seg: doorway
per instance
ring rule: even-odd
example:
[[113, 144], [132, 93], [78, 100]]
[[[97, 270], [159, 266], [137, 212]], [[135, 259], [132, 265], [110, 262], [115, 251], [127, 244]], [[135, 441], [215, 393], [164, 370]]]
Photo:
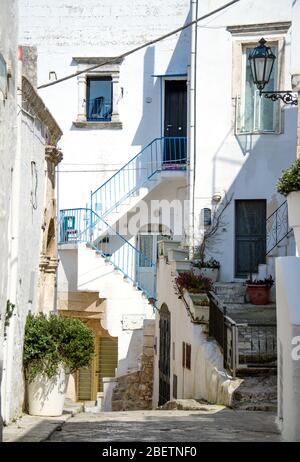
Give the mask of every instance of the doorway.
[[186, 80], [165, 80], [164, 128], [164, 135], [165, 139], [164, 144], [164, 154], [163, 163], [172, 164], [185, 163], [186, 161], [187, 112], [187, 84]]
[[77, 401], [92, 401], [96, 400], [97, 392], [103, 392], [103, 377], [115, 377], [118, 363], [118, 339], [113, 337], [95, 336], [95, 351], [93, 359], [89, 367], [85, 368], [80, 368], [77, 374], [76, 380], [77, 386]]
[[258, 272], [258, 265], [266, 263], [266, 200], [235, 200], [235, 276], [238, 278], [246, 278], [249, 274]]
[[170, 357], [171, 335], [171, 317], [170, 313], [166, 304], [163, 304], [160, 311], [159, 330], [159, 401], [158, 406], [162, 405], [170, 400]]

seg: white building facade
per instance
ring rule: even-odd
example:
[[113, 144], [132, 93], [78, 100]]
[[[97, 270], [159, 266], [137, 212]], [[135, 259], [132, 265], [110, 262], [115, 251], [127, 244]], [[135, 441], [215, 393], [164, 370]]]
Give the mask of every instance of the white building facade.
[[[276, 57], [270, 81], [265, 90], [292, 90], [291, 75], [291, 35], [292, 1], [268, 1], [258, 6], [255, 2], [243, 1], [233, 5], [220, 15], [216, 15], [198, 24], [196, 46], [196, 85], [195, 114], [196, 126], [194, 141], [195, 151], [194, 182], [190, 182], [194, 190], [191, 220], [196, 244], [203, 227], [203, 213], [206, 208], [213, 215], [220, 212], [226, 203], [230, 202], [224, 213], [215, 239], [207, 247], [207, 259], [212, 256], [220, 262], [220, 280], [226, 282], [244, 280], [251, 274], [258, 273], [260, 265], [268, 265], [261, 268], [261, 279], [263, 274], [275, 276], [274, 257], [281, 255], [293, 255], [295, 251], [293, 238], [288, 235], [287, 210], [284, 198], [276, 190], [276, 184], [283, 169], [289, 165], [295, 157], [296, 143], [297, 107], [276, 102], [260, 96], [252, 80], [248, 55], [262, 37], [266, 40]], [[220, 6], [220, 2], [204, 2], [198, 4], [198, 16]]]
[[58, 176], [61, 239], [58, 290], [58, 307], [66, 315], [77, 316], [87, 321], [96, 334], [96, 350], [114, 358], [110, 369], [100, 370], [100, 379], [95, 374], [98, 358], [86, 377], [82, 371], [74, 378], [73, 397], [84, 399], [95, 399], [103, 390], [103, 377], [128, 374], [138, 370], [143, 362], [143, 356], [148, 347], [143, 344], [143, 321], [154, 317], [153, 304], [156, 297], [155, 279], [156, 271], [157, 243], [162, 237], [184, 239], [184, 202], [187, 198], [188, 114], [188, 68], [190, 51], [190, 30], [185, 30], [124, 58], [119, 55], [160, 36], [185, 24], [190, 18], [190, 0], [174, 0], [164, 5], [155, 0], [151, 2], [92, 1], [85, 5], [76, 0], [69, 2], [54, 1], [48, 6], [44, 2], [23, 0], [21, 4], [21, 36], [23, 45], [38, 47], [38, 86], [79, 71], [77, 77], [40, 89], [40, 93], [53, 112], [64, 132], [61, 145], [64, 153], [64, 160]]

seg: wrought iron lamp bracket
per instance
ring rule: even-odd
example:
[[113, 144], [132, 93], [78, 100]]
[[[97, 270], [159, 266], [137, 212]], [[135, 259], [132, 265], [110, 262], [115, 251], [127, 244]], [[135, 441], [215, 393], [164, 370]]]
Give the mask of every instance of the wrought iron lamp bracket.
[[278, 91], [274, 92], [268, 91], [260, 91], [260, 97], [262, 94], [266, 98], [271, 99], [271, 101], [273, 101], [282, 100], [284, 104], [288, 104], [296, 106], [298, 105], [298, 98], [296, 93], [291, 91]]

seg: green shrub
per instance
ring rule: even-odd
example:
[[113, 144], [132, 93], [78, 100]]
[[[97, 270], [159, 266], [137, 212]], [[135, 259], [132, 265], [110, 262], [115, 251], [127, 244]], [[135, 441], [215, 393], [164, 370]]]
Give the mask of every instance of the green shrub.
[[43, 314], [33, 315], [29, 314], [27, 318], [25, 330], [23, 361], [26, 378], [30, 381], [39, 374], [44, 374], [49, 378], [53, 377], [56, 373], [59, 365], [63, 364], [68, 372], [73, 372], [82, 367], [89, 366], [94, 350], [94, 336], [90, 329], [80, 320], [51, 314], [47, 316]]
[[278, 192], [285, 196], [294, 191], [300, 191], [300, 158], [299, 158], [288, 168], [284, 170], [277, 184], [277, 188]]

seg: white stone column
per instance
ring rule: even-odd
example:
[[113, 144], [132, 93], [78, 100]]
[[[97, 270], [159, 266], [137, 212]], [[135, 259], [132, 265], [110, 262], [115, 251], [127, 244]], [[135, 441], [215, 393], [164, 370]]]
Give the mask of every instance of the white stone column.
[[78, 110], [77, 121], [86, 121], [86, 101], [87, 95], [86, 93], [87, 87], [86, 74], [82, 74], [78, 76]]
[[112, 114], [111, 121], [114, 122], [119, 122], [118, 102], [119, 100], [119, 73], [115, 74], [112, 74], [112, 92], [113, 96], [112, 107]]

